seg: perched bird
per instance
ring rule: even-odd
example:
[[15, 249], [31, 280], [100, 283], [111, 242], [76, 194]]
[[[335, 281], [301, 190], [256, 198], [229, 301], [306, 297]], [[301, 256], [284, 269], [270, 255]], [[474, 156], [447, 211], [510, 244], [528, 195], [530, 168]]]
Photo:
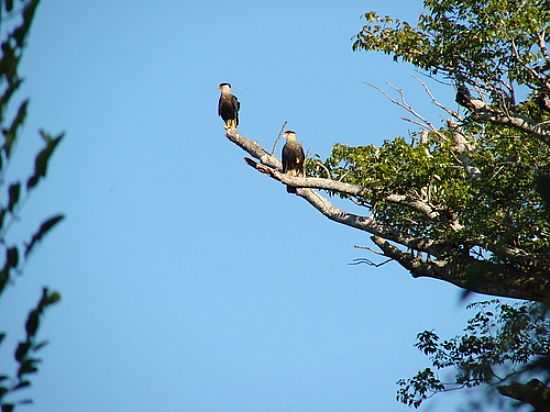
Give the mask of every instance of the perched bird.
[[[302, 145], [297, 140], [295, 131], [287, 130], [284, 135], [286, 142], [282, 150], [282, 154], [283, 172], [288, 174], [291, 176], [304, 176], [305, 172], [304, 168], [305, 156]], [[287, 185], [287, 193], [296, 193], [296, 188]]]
[[471, 93], [465, 85], [461, 83], [461, 84], [458, 85], [456, 94], [455, 101], [462, 106], [466, 107], [470, 107], [470, 102], [472, 99]]
[[239, 119], [238, 114], [240, 107], [240, 103], [235, 95], [232, 94], [231, 85], [230, 83], [222, 83], [219, 85], [220, 95], [218, 107], [218, 113], [220, 117], [224, 120], [225, 125], [225, 129], [236, 129], [239, 123]]
[[543, 111], [550, 112], [550, 95], [544, 92], [541, 92], [537, 97], [536, 101], [541, 111]]
[[486, 104], [481, 100], [477, 99], [473, 99], [471, 94], [469, 90], [463, 83], [459, 83], [457, 89], [456, 98], [455, 96], [455, 101], [462, 106], [472, 110], [479, 110], [485, 108]]

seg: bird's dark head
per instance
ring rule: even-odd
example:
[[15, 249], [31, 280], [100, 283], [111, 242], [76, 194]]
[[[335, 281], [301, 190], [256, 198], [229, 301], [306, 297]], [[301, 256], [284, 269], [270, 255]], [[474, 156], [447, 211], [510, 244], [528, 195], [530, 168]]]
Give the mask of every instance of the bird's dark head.
[[231, 92], [231, 84], [226, 82], [224, 83], [220, 83], [218, 87], [222, 94], [230, 94]]
[[295, 142], [297, 139], [296, 132], [292, 130], [287, 130], [284, 132], [284, 136], [287, 141], [291, 142]]

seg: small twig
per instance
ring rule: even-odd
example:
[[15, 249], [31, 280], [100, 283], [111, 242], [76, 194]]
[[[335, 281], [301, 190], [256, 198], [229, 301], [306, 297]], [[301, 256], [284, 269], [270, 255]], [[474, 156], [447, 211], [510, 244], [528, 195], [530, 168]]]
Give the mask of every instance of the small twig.
[[256, 169], [262, 173], [267, 174], [273, 176], [273, 169], [269, 167], [257, 162], [250, 158], [246, 157], [244, 157], [245, 162], [251, 167]]
[[413, 77], [422, 85], [422, 86], [432, 101], [435, 106], [436, 106], [450, 115], [456, 119], [460, 121], [464, 121], [464, 117], [462, 116], [456, 111], [449, 108], [443, 104], [437, 99], [436, 99], [431, 90], [425, 81], [416, 76]]
[[415, 125], [420, 127], [425, 130], [434, 131], [434, 130], [429, 127], [428, 127], [423, 123], [419, 121], [410, 118], [404, 117], [400, 117], [400, 119], [404, 121]]
[[377, 86], [370, 83], [367, 83], [369, 86], [375, 89], [379, 92], [391, 102], [396, 105], [400, 107], [407, 112], [417, 119], [416, 121], [406, 118], [401, 118], [404, 120], [414, 124], [428, 130], [430, 130], [439, 134], [440, 133], [436, 127], [430, 121], [425, 118], [414, 109], [407, 101], [403, 90], [388, 82], [388, 86], [392, 88], [399, 96], [399, 99], [395, 98], [391, 96], [385, 91]]
[[349, 174], [349, 171], [347, 171], [337, 180], [340, 182], [342, 182], [345, 177]]
[[447, 86], [451, 86], [452, 88], [453, 84], [451, 83], [445, 82], [440, 79], [436, 78], [436, 77], [429, 73], [424, 73], [420, 71], [416, 70], [416, 72], [423, 76], [428, 78], [438, 83]]
[[528, 71], [535, 79], [540, 80], [540, 74], [534, 69], [524, 62], [519, 54], [514, 38], [511, 41], [512, 50], [515, 58], [522, 66], [528, 70]]
[[313, 159], [308, 157], [307, 159], [306, 157], [306, 161], [310, 161], [314, 162], [318, 165], [322, 167], [326, 173], [328, 178], [331, 179], [332, 179], [332, 175], [330, 171], [322, 162], [317, 159]]
[[353, 198], [349, 198], [350, 201], [356, 205], [360, 207], [365, 207], [372, 210], [372, 205], [369, 203], [365, 201], [361, 200], [360, 201]]
[[499, 167], [491, 177], [489, 180], [490, 181], [494, 179], [501, 171], [504, 167], [504, 165], [503, 165]]
[[380, 263], [375, 263], [369, 259], [367, 258], [357, 258], [352, 261], [353, 262], [348, 263], [348, 265], [352, 265], [354, 266], [362, 264], [366, 264], [370, 266], [377, 267], [377, 268], [382, 266], [392, 261], [394, 259], [390, 258]]
[[376, 250], [369, 247], [370, 246], [357, 245], [352, 246], [356, 249], [366, 250], [374, 254], [382, 256], [386, 256], [384, 254]]
[[547, 62], [550, 62], [550, 54], [547, 49], [546, 46], [544, 38], [545, 36], [545, 30], [543, 30], [543, 31], [537, 34], [538, 44], [541, 51], [543, 55]]
[[276, 148], [276, 146], [281, 137], [281, 136], [285, 129], [288, 122], [285, 120], [282, 125], [280, 130], [274, 142], [271, 153], [269, 154], [273, 155]]

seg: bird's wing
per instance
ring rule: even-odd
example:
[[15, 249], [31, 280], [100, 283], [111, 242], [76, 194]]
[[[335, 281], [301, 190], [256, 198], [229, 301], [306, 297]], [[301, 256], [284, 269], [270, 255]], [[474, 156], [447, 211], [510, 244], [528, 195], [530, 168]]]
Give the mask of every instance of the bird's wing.
[[288, 169], [289, 159], [289, 157], [290, 155], [288, 146], [286, 144], [283, 146], [282, 153], [282, 157], [283, 173], [286, 173]]
[[218, 115], [221, 116], [222, 100], [222, 96], [220, 96], [218, 104]]
[[300, 143], [299, 148], [300, 158], [302, 161], [302, 163], [305, 159], [305, 154], [303, 148], [303, 147]]
[[232, 98], [232, 103], [234, 112], [234, 116], [237, 126], [239, 123], [239, 115], [240, 103], [237, 97], [233, 95]]
[[232, 97], [233, 106], [236, 112], [238, 112], [240, 109], [240, 102], [236, 96], [234, 94]]
[[301, 164], [301, 168], [300, 168], [303, 175], [305, 175], [305, 154], [303, 148], [303, 147], [300, 143], [299, 148], [299, 155]]

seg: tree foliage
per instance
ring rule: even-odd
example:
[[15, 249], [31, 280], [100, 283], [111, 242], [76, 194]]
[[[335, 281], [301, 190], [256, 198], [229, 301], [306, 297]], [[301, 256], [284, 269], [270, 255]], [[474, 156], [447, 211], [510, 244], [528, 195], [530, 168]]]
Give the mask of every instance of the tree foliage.
[[[354, 50], [380, 51], [392, 55], [394, 59], [411, 63], [429, 74], [477, 91], [479, 97], [473, 98], [469, 93], [464, 114], [449, 108], [450, 120], [444, 127], [436, 127], [422, 119], [417, 119], [425, 126], [424, 135], [411, 144], [397, 138], [380, 148], [336, 145], [325, 163], [333, 178], [363, 186], [365, 190], [355, 199], [371, 209], [377, 221], [410, 236], [432, 239], [436, 248], [413, 248], [417, 252], [439, 257], [449, 267], [464, 268], [460, 284], [474, 290], [492, 293], [485, 286], [501, 277], [509, 279], [508, 290], [493, 294], [541, 301], [549, 291], [550, 253], [550, 225], [544, 201], [545, 192], [536, 188], [550, 183], [547, 177], [550, 171], [550, 109], [544, 105], [550, 93], [550, 56], [546, 48], [550, 10], [546, 1], [471, 0], [463, 1], [425, 1], [425, 11], [415, 25], [371, 12], [365, 14], [366, 24], [357, 36]], [[406, 199], [400, 202], [388, 201], [394, 193]], [[414, 207], [412, 203], [424, 203], [424, 208]], [[536, 283], [528, 281], [537, 276]]]
[[[495, 300], [470, 304], [469, 309], [477, 309], [477, 313], [469, 320], [463, 334], [451, 339], [443, 340], [433, 331], [418, 333], [416, 347], [430, 359], [432, 367], [419, 372], [412, 378], [398, 381], [400, 388], [397, 395], [398, 400], [410, 406], [419, 407], [423, 401], [435, 393], [477, 386], [484, 384], [496, 387], [499, 392], [519, 400], [513, 390], [514, 386], [509, 383], [531, 378], [530, 385], [540, 384], [544, 387], [550, 379], [550, 320], [547, 316], [544, 306], [536, 303], [505, 304]], [[448, 375], [443, 380], [442, 374]]]
[[[15, 275], [21, 273], [29, 256], [48, 232], [63, 220], [64, 216], [59, 214], [46, 218], [30, 236], [28, 241], [20, 244], [10, 240], [10, 233], [21, 218], [20, 213], [23, 205], [37, 186], [42, 183], [47, 174], [50, 159], [63, 138], [63, 134], [53, 136], [42, 130], [38, 133], [43, 142], [43, 147], [35, 157], [34, 168], [26, 178], [16, 178], [12, 181], [6, 181], [6, 171], [12, 161], [15, 148], [21, 136], [22, 127], [25, 121], [30, 101], [26, 98], [17, 105], [13, 99], [23, 81], [19, 74], [19, 66], [39, 0], [0, 1], [1, 30], [4, 34], [0, 46], [0, 125], [2, 133], [2, 143], [0, 147], [0, 189], [4, 189], [0, 205], [0, 243], [5, 251], [4, 262], [0, 269], [0, 297], [6, 291], [6, 287], [15, 282]], [[36, 355], [48, 342], [38, 339], [37, 335], [42, 317], [46, 309], [60, 300], [60, 294], [44, 287], [36, 306], [29, 312], [24, 326], [25, 336], [15, 347], [13, 354], [17, 369], [12, 375], [3, 370], [0, 376], [0, 405], [2, 412], [12, 412], [18, 404], [32, 403], [31, 399], [13, 400], [15, 393], [31, 386], [31, 376], [37, 372], [41, 359]], [[0, 346], [6, 337], [6, 332], [0, 332]], [[14, 112], [13, 116], [9, 116], [9, 112]]]

